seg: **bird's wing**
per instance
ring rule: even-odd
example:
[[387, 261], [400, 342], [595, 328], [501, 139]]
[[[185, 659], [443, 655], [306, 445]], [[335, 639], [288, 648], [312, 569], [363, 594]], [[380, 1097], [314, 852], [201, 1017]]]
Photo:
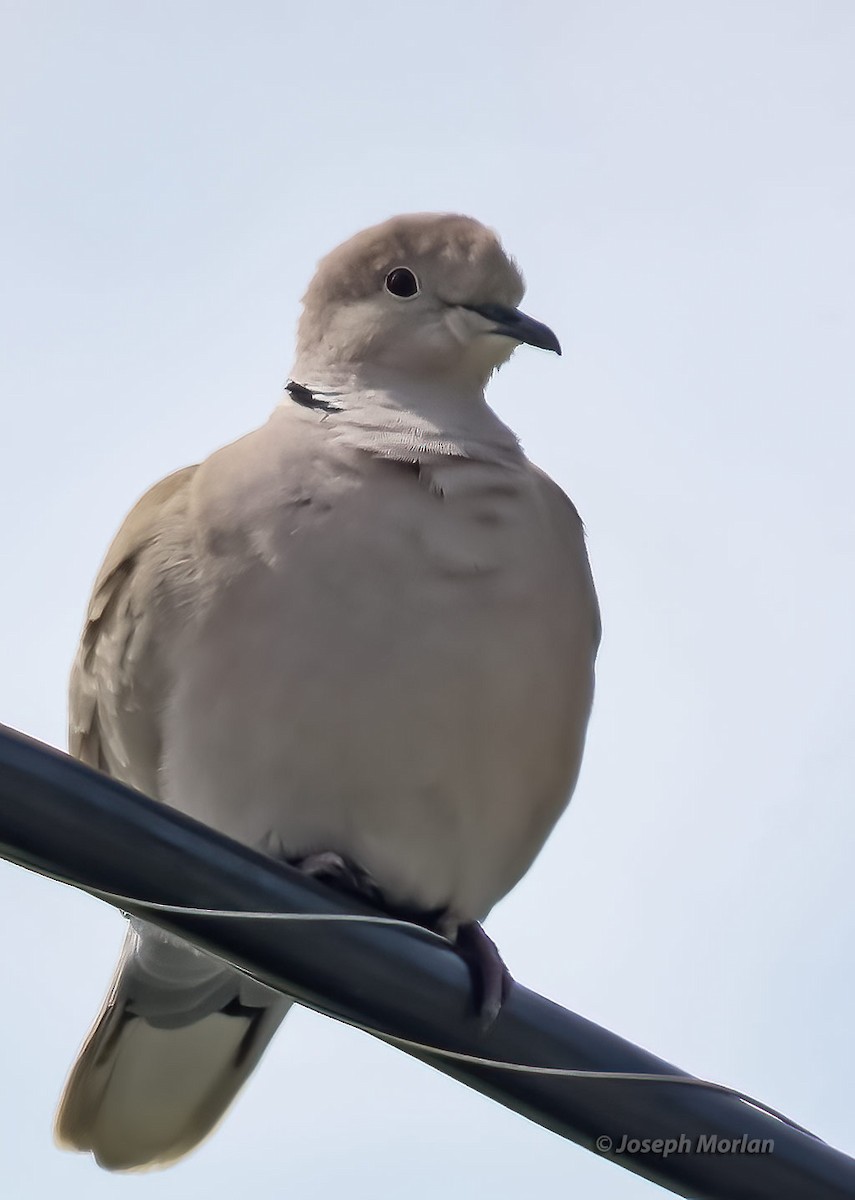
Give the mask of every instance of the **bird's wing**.
[[[292, 1002], [186, 942], [144, 922], [133, 922], [106, 1000], [68, 1079], [57, 1114], [56, 1135], [61, 1145], [91, 1150], [102, 1165], [122, 1170], [172, 1162], [198, 1143], [216, 1124], [259, 1059]], [[172, 685], [175, 637], [182, 621], [182, 599], [187, 612], [196, 568], [188, 497], [196, 467], [189, 467], [166, 478], [144, 495], [119, 529], [96, 581], [70, 683], [70, 750], [77, 758], [156, 797], [161, 754], [161, 723]]]
[[177, 625], [175, 593], [177, 580], [193, 572], [192, 553], [187, 516], [188, 492], [197, 468], [193, 465], [173, 473], [151, 488], [131, 510], [111, 545], [94, 585], [78, 651], [72, 668], [69, 691], [69, 750], [78, 759], [154, 796], [158, 793], [161, 735], [160, 723], [169, 686], [170, 662], [167, 641]]

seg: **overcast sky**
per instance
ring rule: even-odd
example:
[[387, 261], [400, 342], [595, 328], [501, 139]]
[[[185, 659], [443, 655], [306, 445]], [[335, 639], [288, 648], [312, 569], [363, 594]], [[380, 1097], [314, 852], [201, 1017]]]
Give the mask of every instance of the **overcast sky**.
[[[62, 747], [66, 678], [94, 571], [124, 512], [150, 483], [264, 421], [289, 369], [298, 303], [318, 257], [357, 229], [400, 211], [462, 210], [496, 227], [528, 277], [527, 309], [561, 336], [563, 359], [522, 348], [490, 388], [493, 405], [576, 502], [587, 524], [605, 626], [595, 716], [575, 802], [525, 881], [495, 910], [488, 927], [518, 979], [684, 1068], [755, 1094], [843, 1149], [855, 1152], [853, 1000], [855, 704], [853, 442], [855, 7], [846, 0], [618, 0], [371, 2], [4, 0], [0, 4], [0, 238], [3, 560], [0, 596], [0, 720]], [[256, 1183], [283, 1197], [517, 1197], [523, 1188], [604, 1200], [660, 1195], [659, 1190], [361, 1034], [304, 1011], [293, 1013], [216, 1137], [180, 1167], [121, 1180], [52, 1147], [50, 1123], [64, 1076], [107, 985], [122, 932], [120, 917], [95, 901], [0, 864], [3, 951], [0, 1191], [7, 1195], [212, 1200]]]

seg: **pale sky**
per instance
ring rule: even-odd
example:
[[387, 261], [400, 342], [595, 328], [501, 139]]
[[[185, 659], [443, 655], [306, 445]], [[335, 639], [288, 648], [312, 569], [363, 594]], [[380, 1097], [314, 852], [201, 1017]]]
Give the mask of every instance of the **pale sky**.
[[[855, 1152], [853, 999], [855, 710], [852, 285], [855, 274], [855, 8], [846, 0], [612, 0], [317, 3], [3, 0], [0, 6], [2, 317], [2, 504], [6, 515], [0, 600], [0, 720], [62, 747], [66, 678], [94, 571], [122, 516], [147, 485], [264, 421], [288, 373], [298, 302], [318, 257], [358, 228], [403, 211], [462, 210], [496, 227], [528, 277], [527, 309], [561, 336], [563, 359], [522, 348], [491, 386], [491, 403], [574, 500], [586, 521], [605, 627], [595, 712], [581, 782], [571, 808], [527, 877], [487, 923], [518, 979], [684, 1068], [756, 1095], [846, 1151]], [[304, 1011], [292, 1013], [228, 1120], [198, 1153], [171, 1171], [122, 1179], [52, 1147], [50, 1125], [63, 1078], [110, 980], [122, 919], [100, 903], [0, 863], [3, 953], [0, 1191], [5, 1195], [211, 1200], [257, 1184], [280, 1196], [517, 1197], [525, 1188], [605, 1200], [659, 1195], [659, 1190], [361, 1034]]]

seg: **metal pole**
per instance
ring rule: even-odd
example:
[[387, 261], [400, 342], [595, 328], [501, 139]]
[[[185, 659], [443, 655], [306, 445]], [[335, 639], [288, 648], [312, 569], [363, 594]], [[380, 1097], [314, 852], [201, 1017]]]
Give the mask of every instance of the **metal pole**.
[[[646, 1074], [685, 1075], [679, 1069], [517, 984], [494, 1026], [484, 1034], [472, 1012], [468, 972], [454, 951], [413, 930], [373, 924], [235, 920], [189, 914], [156, 913], [127, 902], [120, 907], [192, 940], [309, 1006], [394, 1037], [475, 1056], [540, 1066]], [[18, 864], [87, 889], [184, 907], [246, 911], [368, 914], [371, 910], [123, 786], [52, 749], [0, 726], [0, 854]], [[555, 1078], [456, 1062], [434, 1052], [406, 1051], [525, 1116], [597, 1153], [596, 1139], [611, 1138], [613, 1152], [623, 1138], [676, 1141], [681, 1149], [604, 1155], [677, 1194], [707, 1200], [840, 1200], [855, 1197], [855, 1160], [727, 1094], [673, 1083]], [[771, 1138], [774, 1149], [763, 1152], [703, 1150], [721, 1139], [743, 1147]]]

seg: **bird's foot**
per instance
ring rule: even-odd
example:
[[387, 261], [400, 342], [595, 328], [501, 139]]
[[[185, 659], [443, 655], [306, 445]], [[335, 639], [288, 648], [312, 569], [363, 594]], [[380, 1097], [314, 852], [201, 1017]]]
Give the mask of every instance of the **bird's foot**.
[[333, 851], [323, 851], [310, 854], [298, 859], [290, 860], [290, 865], [304, 874], [347, 892], [365, 899], [375, 906], [383, 906], [383, 895], [371, 876], [355, 863]]
[[495, 944], [486, 934], [478, 922], [473, 921], [458, 926], [456, 948], [469, 968], [474, 988], [478, 1013], [484, 1030], [488, 1029], [497, 1018], [513, 984], [513, 979]]
[[444, 909], [427, 912], [390, 905], [371, 875], [357, 864], [334, 851], [318, 851], [288, 862], [302, 873], [362, 899], [394, 916], [451, 937], [456, 949], [469, 968], [475, 995], [475, 1006], [483, 1028], [488, 1029], [496, 1019], [510, 991], [513, 980], [496, 946], [476, 921], [467, 922], [457, 926], [456, 935]]

